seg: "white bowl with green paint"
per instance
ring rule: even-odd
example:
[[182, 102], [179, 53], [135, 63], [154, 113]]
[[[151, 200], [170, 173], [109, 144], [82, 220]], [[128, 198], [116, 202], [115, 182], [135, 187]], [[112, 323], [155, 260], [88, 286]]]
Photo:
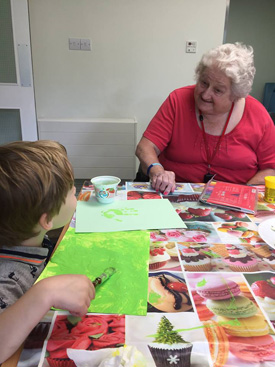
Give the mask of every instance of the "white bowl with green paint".
[[120, 178], [113, 176], [98, 176], [91, 179], [91, 183], [93, 184], [95, 192], [96, 197], [99, 202], [105, 204], [112, 203], [114, 200], [117, 193], [117, 187], [121, 180]]

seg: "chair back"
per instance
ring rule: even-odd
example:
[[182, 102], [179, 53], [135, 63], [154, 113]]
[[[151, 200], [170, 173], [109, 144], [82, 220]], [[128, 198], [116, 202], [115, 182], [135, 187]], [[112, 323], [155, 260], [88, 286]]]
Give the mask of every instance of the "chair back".
[[263, 104], [269, 113], [275, 113], [275, 83], [266, 83], [265, 86], [264, 91]]

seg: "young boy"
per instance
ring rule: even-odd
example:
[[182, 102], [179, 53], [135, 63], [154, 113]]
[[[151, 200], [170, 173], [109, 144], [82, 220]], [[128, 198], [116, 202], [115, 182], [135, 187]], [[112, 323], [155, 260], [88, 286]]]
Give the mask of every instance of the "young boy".
[[62, 227], [70, 221], [76, 207], [74, 180], [72, 168], [67, 158], [65, 148], [55, 141], [37, 141], [35, 142], [15, 142], [0, 147], [0, 341], [0, 364], [9, 358], [20, 346], [31, 331], [48, 311], [52, 307], [68, 310], [72, 314], [82, 316], [86, 313], [91, 301], [95, 296], [95, 291], [92, 283], [85, 275], [61, 275], [45, 279], [32, 286], [43, 270], [49, 253], [44, 240], [45, 234], [50, 230]]

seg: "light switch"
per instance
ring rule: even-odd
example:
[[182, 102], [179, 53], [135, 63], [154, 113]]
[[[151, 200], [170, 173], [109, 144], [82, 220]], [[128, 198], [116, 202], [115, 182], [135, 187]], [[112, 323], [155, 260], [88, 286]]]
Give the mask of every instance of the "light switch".
[[81, 39], [80, 42], [80, 49], [82, 50], [91, 51], [91, 44], [90, 39]]
[[80, 39], [73, 38], [69, 38], [69, 49], [72, 50], [80, 50]]

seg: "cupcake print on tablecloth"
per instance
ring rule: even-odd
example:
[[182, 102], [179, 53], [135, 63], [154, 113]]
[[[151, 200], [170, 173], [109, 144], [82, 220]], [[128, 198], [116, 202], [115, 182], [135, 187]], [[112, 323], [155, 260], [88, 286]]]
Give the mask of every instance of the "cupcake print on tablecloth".
[[171, 242], [164, 243], [164, 247], [166, 251], [169, 255], [170, 256], [172, 261], [179, 261], [177, 245], [176, 246], [176, 242], [175, 242], [169, 241]]
[[211, 359], [207, 339], [203, 330], [203, 325], [198, 319], [194, 312], [180, 313], [167, 313], [163, 314], [157, 313], [149, 313], [144, 317], [127, 316], [126, 329], [126, 345], [132, 345], [137, 347], [143, 354], [147, 360], [147, 367], [169, 367], [173, 366], [178, 367], [211, 367]]
[[148, 285], [148, 312], [181, 312], [192, 311], [192, 305], [186, 284], [184, 280], [178, 275], [180, 274], [165, 272], [158, 272], [149, 274]]
[[149, 271], [165, 270], [180, 271], [181, 270], [176, 243], [171, 241], [170, 242], [166, 241], [151, 241], [150, 246], [149, 269]]
[[166, 367], [172, 364], [176, 364], [180, 367], [190, 367], [191, 352], [193, 347], [192, 343], [184, 340], [180, 334], [173, 330], [174, 328], [170, 321], [164, 315], [160, 321], [158, 327], [155, 339], [152, 343], [148, 344], [149, 349], [157, 367]]
[[209, 251], [210, 251], [214, 254], [221, 255], [219, 256], [224, 257], [228, 256], [228, 250], [227, 246], [230, 246], [230, 249], [233, 246], [235, 249], [235, 246], [232, 245], [220, 244], [216, 243], [218, 244], [213, 244], [209, 246]]
[[[210, 244], [200, 243], [176, 242], [179, 250], [182, 265], [186, 271], [194, 271], [192, 272], [200, 271], [223, 272], [239, 272], [243, 273], [247, 272], [268, 271], [272, 270], [272, 262], [275, 261], [275, 257], [263, 258], [260, 259], [254, 252], [250, 251], [247, 247], [240, 244], [224, 244], [218, 243]], [[204, 268], [199, 267], [205, 257], [209, 258], [208, 263], [211, 264]], [[195, 267], [196, 264], [198, 268]]]
[[171, 259], [171, 258], [163, 247], [155, 244], [155, 245], [150, 246], [150, 250], [149, 267], [150, 270], [156, 270], [164, 267], [167, 263], [167, 261]]
[[255, 272], [259, 270], [258, 264], [258, 260], [252, 256], [247, 253], [247, 252], [236, 249], [232, 249], [234, 250], [228, 250], [229, 256], [225, 258], [224, 257], [224, 262], [227, 264], [232, 271], [241, 272]]
[[189, 248], [184, 248], [180, 245], [178, 245], [179, 247], [181, 262], [183, 266], [186, 271], [200, 272], [205, 271], [211, 271], [212, 267], [210, 258], [193, 249]]
[[188, 247], [197, 251], [204, 250], [202, 249], [209, 248], [209, 244], [205, 243], [187, 242], [183, 243]]

